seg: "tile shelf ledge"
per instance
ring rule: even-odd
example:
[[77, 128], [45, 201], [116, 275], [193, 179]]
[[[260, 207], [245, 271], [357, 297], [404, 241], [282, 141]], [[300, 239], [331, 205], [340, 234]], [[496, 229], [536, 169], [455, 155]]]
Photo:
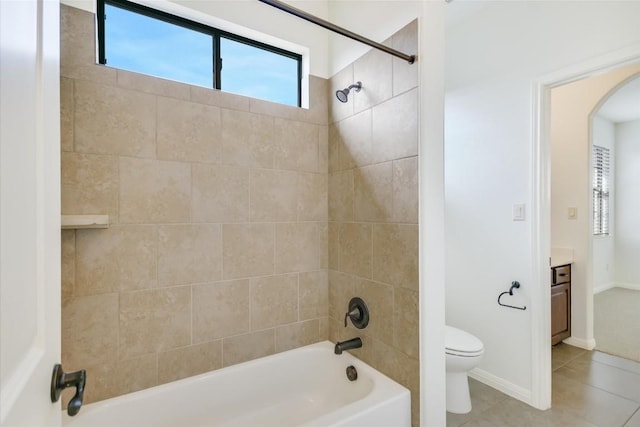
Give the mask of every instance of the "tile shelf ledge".
[[100, 229], [109, 228], [109, 215], [61, 215], [61, 229]]

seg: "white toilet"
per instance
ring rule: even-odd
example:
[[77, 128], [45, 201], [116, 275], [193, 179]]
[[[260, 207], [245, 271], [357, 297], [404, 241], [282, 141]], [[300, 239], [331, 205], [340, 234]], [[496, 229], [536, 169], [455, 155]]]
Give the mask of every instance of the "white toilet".
[[482, 342], [478, 338], [467, 332], [447, 325], [445, 332], [446, 378], [446, 408], [447, 412], [462, 414], [470, 412], [472, 407], [471, 404], [467, 373], [479, 364], [484, 351]]

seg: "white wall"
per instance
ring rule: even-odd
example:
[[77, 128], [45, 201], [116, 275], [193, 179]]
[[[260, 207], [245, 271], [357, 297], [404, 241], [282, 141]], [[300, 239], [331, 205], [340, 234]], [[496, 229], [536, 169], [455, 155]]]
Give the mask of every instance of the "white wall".
[[[531, 312], [541, 308], [528, 306], [529, 296], [534, 288], [549, 287], [548, 276], [539, 283], [533, 283], [534, 274], [541, 266], [533, 265], [531, 212], [533, 200], [532, 99], [532, 80], [591, 58], [640, 42], [640, 27], [636, 24], [640, 11], [640, 2], [494, 2], [447, 30], [446, 37], [445, 163], [446, 241], [446, 322], [466, 329], [479, 337], [485, 343], [485, 355], [477, 373], [484, 380], [528, 402], [533, 402], [532, 333]], [[528, 304], [526, 312], [497, 306], [496, 300], [499, 293], [508, 289], [512, 280], [519, 280], [522, 286], [512, 302]], [[521, 222], [512, 221], [513, 203], [525, 203], [527, 218]]]
[[620, 284], [633, 286], [640, 289], [640, 230], [640, 193], [638, 189], [640, 185], [640, 120], [616, 124], [616, 143], [617, 147], [616, 158], [617, 167], [615, 176], [617, 189], [615, 222], [616, 226], [616, 262], [615, 266], [616, 282]]
[[595, 293], [613, 286], [615, 281], [614, 273], [615, 271], [615, 244], [616, 232], [615, 209], [616, 194], [615, 171], [616, 160], [615, 155], [616, 150], [615, 146], [616, 136], [615, 124], [607, 119], [597, 116], [593, 118], [593, 128], [592, 132], [593, 144], [610, 149], [610, 169], [609, 173], [610, 181], [609, 201], [610, 209], [610, 214], [609, 218], [610, 228], [608, 236], [597, 236], [593, 238], [593, 288]]

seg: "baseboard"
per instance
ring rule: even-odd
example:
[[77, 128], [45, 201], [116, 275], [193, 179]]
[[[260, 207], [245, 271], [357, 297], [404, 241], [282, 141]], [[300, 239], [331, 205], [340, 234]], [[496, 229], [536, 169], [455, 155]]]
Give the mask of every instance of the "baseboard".
[[635, 290], [640, 291], [640, 284], [621, 283], [617, 283], [613, 286], [616, 287], [632, 290]]
[[475, 368], [469, 372], [469, 376], [512, 397], [532, 406], [532, 394], [531, 390], [526, 389], [503, 379], [481, 369]]
[[565, 343], [572, 346], [581, 348], [587, 350], [593, 350], [596, 346], [596, 344], [595, 339], [586, 340], [574, 337], [570, 337], [562, 341]]
[[593, 293], [594, 295], [613, 288], [617, 286], [615, 282], [609, 282], [611, 283], [602, 284], [595, 287], [594, 288]]

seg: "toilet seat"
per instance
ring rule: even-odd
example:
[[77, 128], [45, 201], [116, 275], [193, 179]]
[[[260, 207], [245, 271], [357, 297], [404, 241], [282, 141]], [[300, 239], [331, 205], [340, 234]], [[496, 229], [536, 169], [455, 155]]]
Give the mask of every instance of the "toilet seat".
[[483, 343], [478, 338], [467, 332], [447, 325], [445, 332], [445, 353], [451, 355], [462, 357], [476, 357], [483, 354]]

